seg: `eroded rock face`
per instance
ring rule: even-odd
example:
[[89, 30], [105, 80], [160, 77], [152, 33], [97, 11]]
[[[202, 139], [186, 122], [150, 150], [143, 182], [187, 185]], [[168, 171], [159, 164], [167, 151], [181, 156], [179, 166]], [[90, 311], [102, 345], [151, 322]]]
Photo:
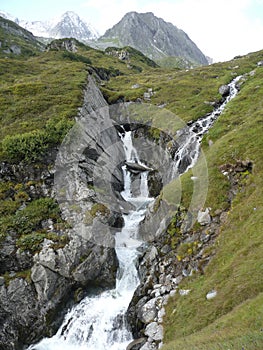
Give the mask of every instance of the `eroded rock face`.
[[[94, 149], [91, 153], [88, 145], [83, 147], [83, 151], [76, 162], [67, 163], [67, 168], [63, 170], [68, 173], [68, 177], [63, 178], [69, 197], [63, 202], [56, 195], [57, 189], [54, 185], [54, 164], [56, 157], [56, 150], [46, 158], [41, 167], [27, 166], [20, 164], [14, 165], [2, 163], [0, 169], [0, 179], [4, 181], [11, 181], [15, 183], [36, 182], [42, 185], [28, 186], [28, 193], [32, 199], [55, 196], [59, 201], [63, 217], [72, 225], [62, 233], [68, 237], [68, 241], [59, 248], [52, 239], [45, 239], [38, 252], [34, 254], [29, 251], [18, 249], [16, 243], [18, 236], [15, 228], [1, 243], [0, 248], [1, 275], [0, 280], [0, 321], [2, 325], [0, 335], [0, 349], [21, 350], [23, 346], [36, 342], [45, 336], [51, 336], [56, 331], [58, 314], [72, 297], [76, 289], [79, 295], [84, 295], [81, 290], [97, 287], [104, 288], [111, 288], [115, 285], [116, 275], [118, 264], [114, 247], [114, 240], [113, 233], [116, 226], [121, 227], [122, 223], [117, 212], [110, 212], [106, 205], [99, 203], [94, 208], [95, 191], [87, 187], [90, 175], [94, 180], [93, 170], [96, 166], [97, 156], [103, 156], [104, 152], [110, 145], [115, 143], [118, 137], [116, 129], [112, 126], [106, 110], [102, 113], [100, 126], [104, 123], [105, 127], [97, 141]], [[99, 117], [93, 114], [95, 109], [107, 105], [94, 83], [90, 80], [85, 95], [83, 107], [80, 112], [81, 118], [86, 120], [90, 128], [93, 124], [90, 139], [102, 130], [95, 127]], [[54, 224], [50, 218], [41, 223], [42, 227], [50, 230], [54, 230]], [[122, 182], [121, 169], [116, 169], [114, 182]], [[89, 129], [81, 130], [89, 134]], [[112, 157], [109, 154], [103, 157]], [[71, 205], [74, 200], [76, 205]]]

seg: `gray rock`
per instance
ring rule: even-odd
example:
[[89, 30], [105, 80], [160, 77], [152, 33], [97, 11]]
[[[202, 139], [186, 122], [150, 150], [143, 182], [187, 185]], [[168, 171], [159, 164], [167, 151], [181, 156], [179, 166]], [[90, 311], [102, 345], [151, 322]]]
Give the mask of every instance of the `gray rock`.
[[220, 85], [219, 92], [219, 93], [224, 97], [228, 95], [230, 91], [230, 87], [227, 85], [222, 85], [221, 87]]
[[207, 293], [206, 298], [208, 300], [210, 300], [216, 297], [217, 295], [217, 291], [215, 290], [211, 290], [211, 291]]
[[154, 299], [150, 299], [147, 303], [143, 305], [139, 311], [138, 317], [143, 323], [147, 324], [154, 320], [156, 318], [158, 310], [157, 311], [156, 303], [157, 299], [155, 297]]
[[140, 84], [134, 84], [133, 86], [132, 84], [132, 89], [136, 89], [140, 87]]
[[52, 298], [57, 288], [58, 275], [54, 272], [52, 271], [40, 264], [34, 264], [33, 268], [32, 266], [31, 278], [35, 286], [37, 293], [38, 297], [38, 301], [45, 302]]
[[211, 217], [209, 213], [209, 209], [207, 207], [205, 211], [203, 211], [199, 210], [198, 213], [197, 220], [199, 224], [200, 222], [200, 225], [206, 225], [211, 223]]
[[34, 261], [38, 261], [41, 265], [48, 268], [53, 271], [56, 271], [56, 255], [53, 249], [47, 246], [45, 246], [40, 252], [39, 254], [35, 255], [34, 260]]
[[140, 350], [157, 350], [157, 348], [156, 344], [148, 342], [146, 342], [141, 348]]
[[73, 277], [76, 281], [81, 283], [85, 285], [90, 284], [105, 286], [109, 287], [114, 286], [117, 267], [118, 266], [116, 256], [115, 250], [111, 248], [102, 247], [98, 246], [94, 246], [92, 250], [84, 261], [77, 267], [73, 273]]
[[145, 344], [146, 340], [147, 339], [143, 337], [141, 338], [133, 340], [130, 344], [129, 343], [126, 349], [127, 350], [137, 350], [141, 349], [141, 347]]
[[156, 322], [150, 322], [152, 323], [148, 324], [145, 330], [145, 335], [152, 339], [156, 341], [161, 341], [163, 338], [163, 326], [161, 325]]

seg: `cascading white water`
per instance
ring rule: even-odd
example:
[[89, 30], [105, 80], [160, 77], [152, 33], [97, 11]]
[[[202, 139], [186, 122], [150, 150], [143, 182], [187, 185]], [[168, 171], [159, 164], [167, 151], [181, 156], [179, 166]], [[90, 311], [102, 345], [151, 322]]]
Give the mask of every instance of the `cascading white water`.
[[[130, 172], [123, 165], [124, 185], [123, 198], [134, 206], [136, 210], [132, 210], [127, 214], [123, 214], [124, 222], [124, 226], [121, 232], [116, 233], [115, 240], [115, 248], [119, 263], [119, 268], [117, 273], [116, 288], [112, 290], [106, 291], [98, 295], [84, 298], [80, 303], [71, 309], [65, 317], [64, 321], [55, 336], [48, 338], [42, 340], [39, 344], [30, 346], [28, 350], [125, 350], [127, 345], [132, 341], [132, 335], [126, 326], [125, 319], [125, 313], [136, 288], [139, 283], [139, 279], [136, 267], [136, 263], [138, 256], [138, 247], [143, 243], [137, 239], [138, 224], [143, 220], [148, 203], [152, 200], [149, 196], [147, 180], [147, 171], [141, 173], [135, 176], [140, 179], [140, 194], [136, 197], [132, 195], [131, 186], [133, 181]], [[121, 138], [123, 142], [126, 157], [126, 161], [132, 163], [139, 162], [139, 158], [137, 153], [132, 144], [132, 136], [130, 131], [128, 132], [122, 131]]]
[[190, 168], [194, 166], [199, 156], [200, 150], [200, 143], [204, 134], [210, 129], [216, 120], [220, 115], [223, 111], [228, 102], [236, 96], [238, 92], [236, 85], [242, 76], [238, 76], [228, 84], [229, 88], [229, 94], [223, 103], [211, 113], [204, 117], [199, 119], [190, 126], [188, 126], [178, 131], [177, 136], [180, 139], [181, 136], [184, 140], [182, 142], [178, 141], [180, 145], [178, 150], [177, 150], [172, 177], [173, 178], [180, 174], [179, 167], [180, 167], [180, 163], [186, 156], [189, 159], [187, 167], [182, 170], [185, 172]]

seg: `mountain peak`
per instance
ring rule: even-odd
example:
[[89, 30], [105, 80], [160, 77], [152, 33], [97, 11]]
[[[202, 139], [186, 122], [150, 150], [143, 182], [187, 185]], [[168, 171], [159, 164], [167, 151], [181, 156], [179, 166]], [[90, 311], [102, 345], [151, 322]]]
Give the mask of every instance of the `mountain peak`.
[[196, 45], [188, 36], [185, 32], [179, 29], [171, 23], [166, 22], [161, 18], [156, 17], [152, 12], [140, 13], [133, 11], [127, 13], [119, 22], [110, 29], [101, 37], [103, 40], [114, 41], [114, 38], [119, 38], [119, 46], [131, 46], [139, 50], [153, 60], [159, 60], [169, 56], [173, 56], [180, 57], [188, 61], [198, 65], [206, 65], [208, 62], [205, 56]]
[[95, 39], [99, 36], [96, 30], [95, 30], [88, 24], [78, 16], [75, 12], [71, 11], [67, 11], [61, 16], [59, 20], [53, 28], [49, 32], [51, 37], [58, 39], [67, 37], [71, 37], [75, 38], [79, 40], [90, 40]]

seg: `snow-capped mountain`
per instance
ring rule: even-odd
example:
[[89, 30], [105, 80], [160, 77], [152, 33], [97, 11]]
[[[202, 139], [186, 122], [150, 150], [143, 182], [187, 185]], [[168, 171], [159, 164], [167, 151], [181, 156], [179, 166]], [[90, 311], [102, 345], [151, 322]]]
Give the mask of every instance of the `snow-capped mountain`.
[[67, 37], [73, 37], [79, 40], [93, 40], [99, 37], [98, 33], [92, 26], [81, 19], [78, 15], [71, 11], [69, 11], [62, 15], [58, 22], [49, 31], [49, 36], [57, 39]]
[[58, 39], [68, 37], [72, 37], [82, 41], [89, 40], [93, 40], [99, 37], [97, 30], [92, 27], [92, 25], [88, 24], [75, 13], [69, 10], [60, 17], [53, 19], [49, 21], [26, 21], [15, 18], [7, 13], [0, 11], [0, 16], [13, 21], [34, 34], [34, 35], [38, 37], [53, 38]]

